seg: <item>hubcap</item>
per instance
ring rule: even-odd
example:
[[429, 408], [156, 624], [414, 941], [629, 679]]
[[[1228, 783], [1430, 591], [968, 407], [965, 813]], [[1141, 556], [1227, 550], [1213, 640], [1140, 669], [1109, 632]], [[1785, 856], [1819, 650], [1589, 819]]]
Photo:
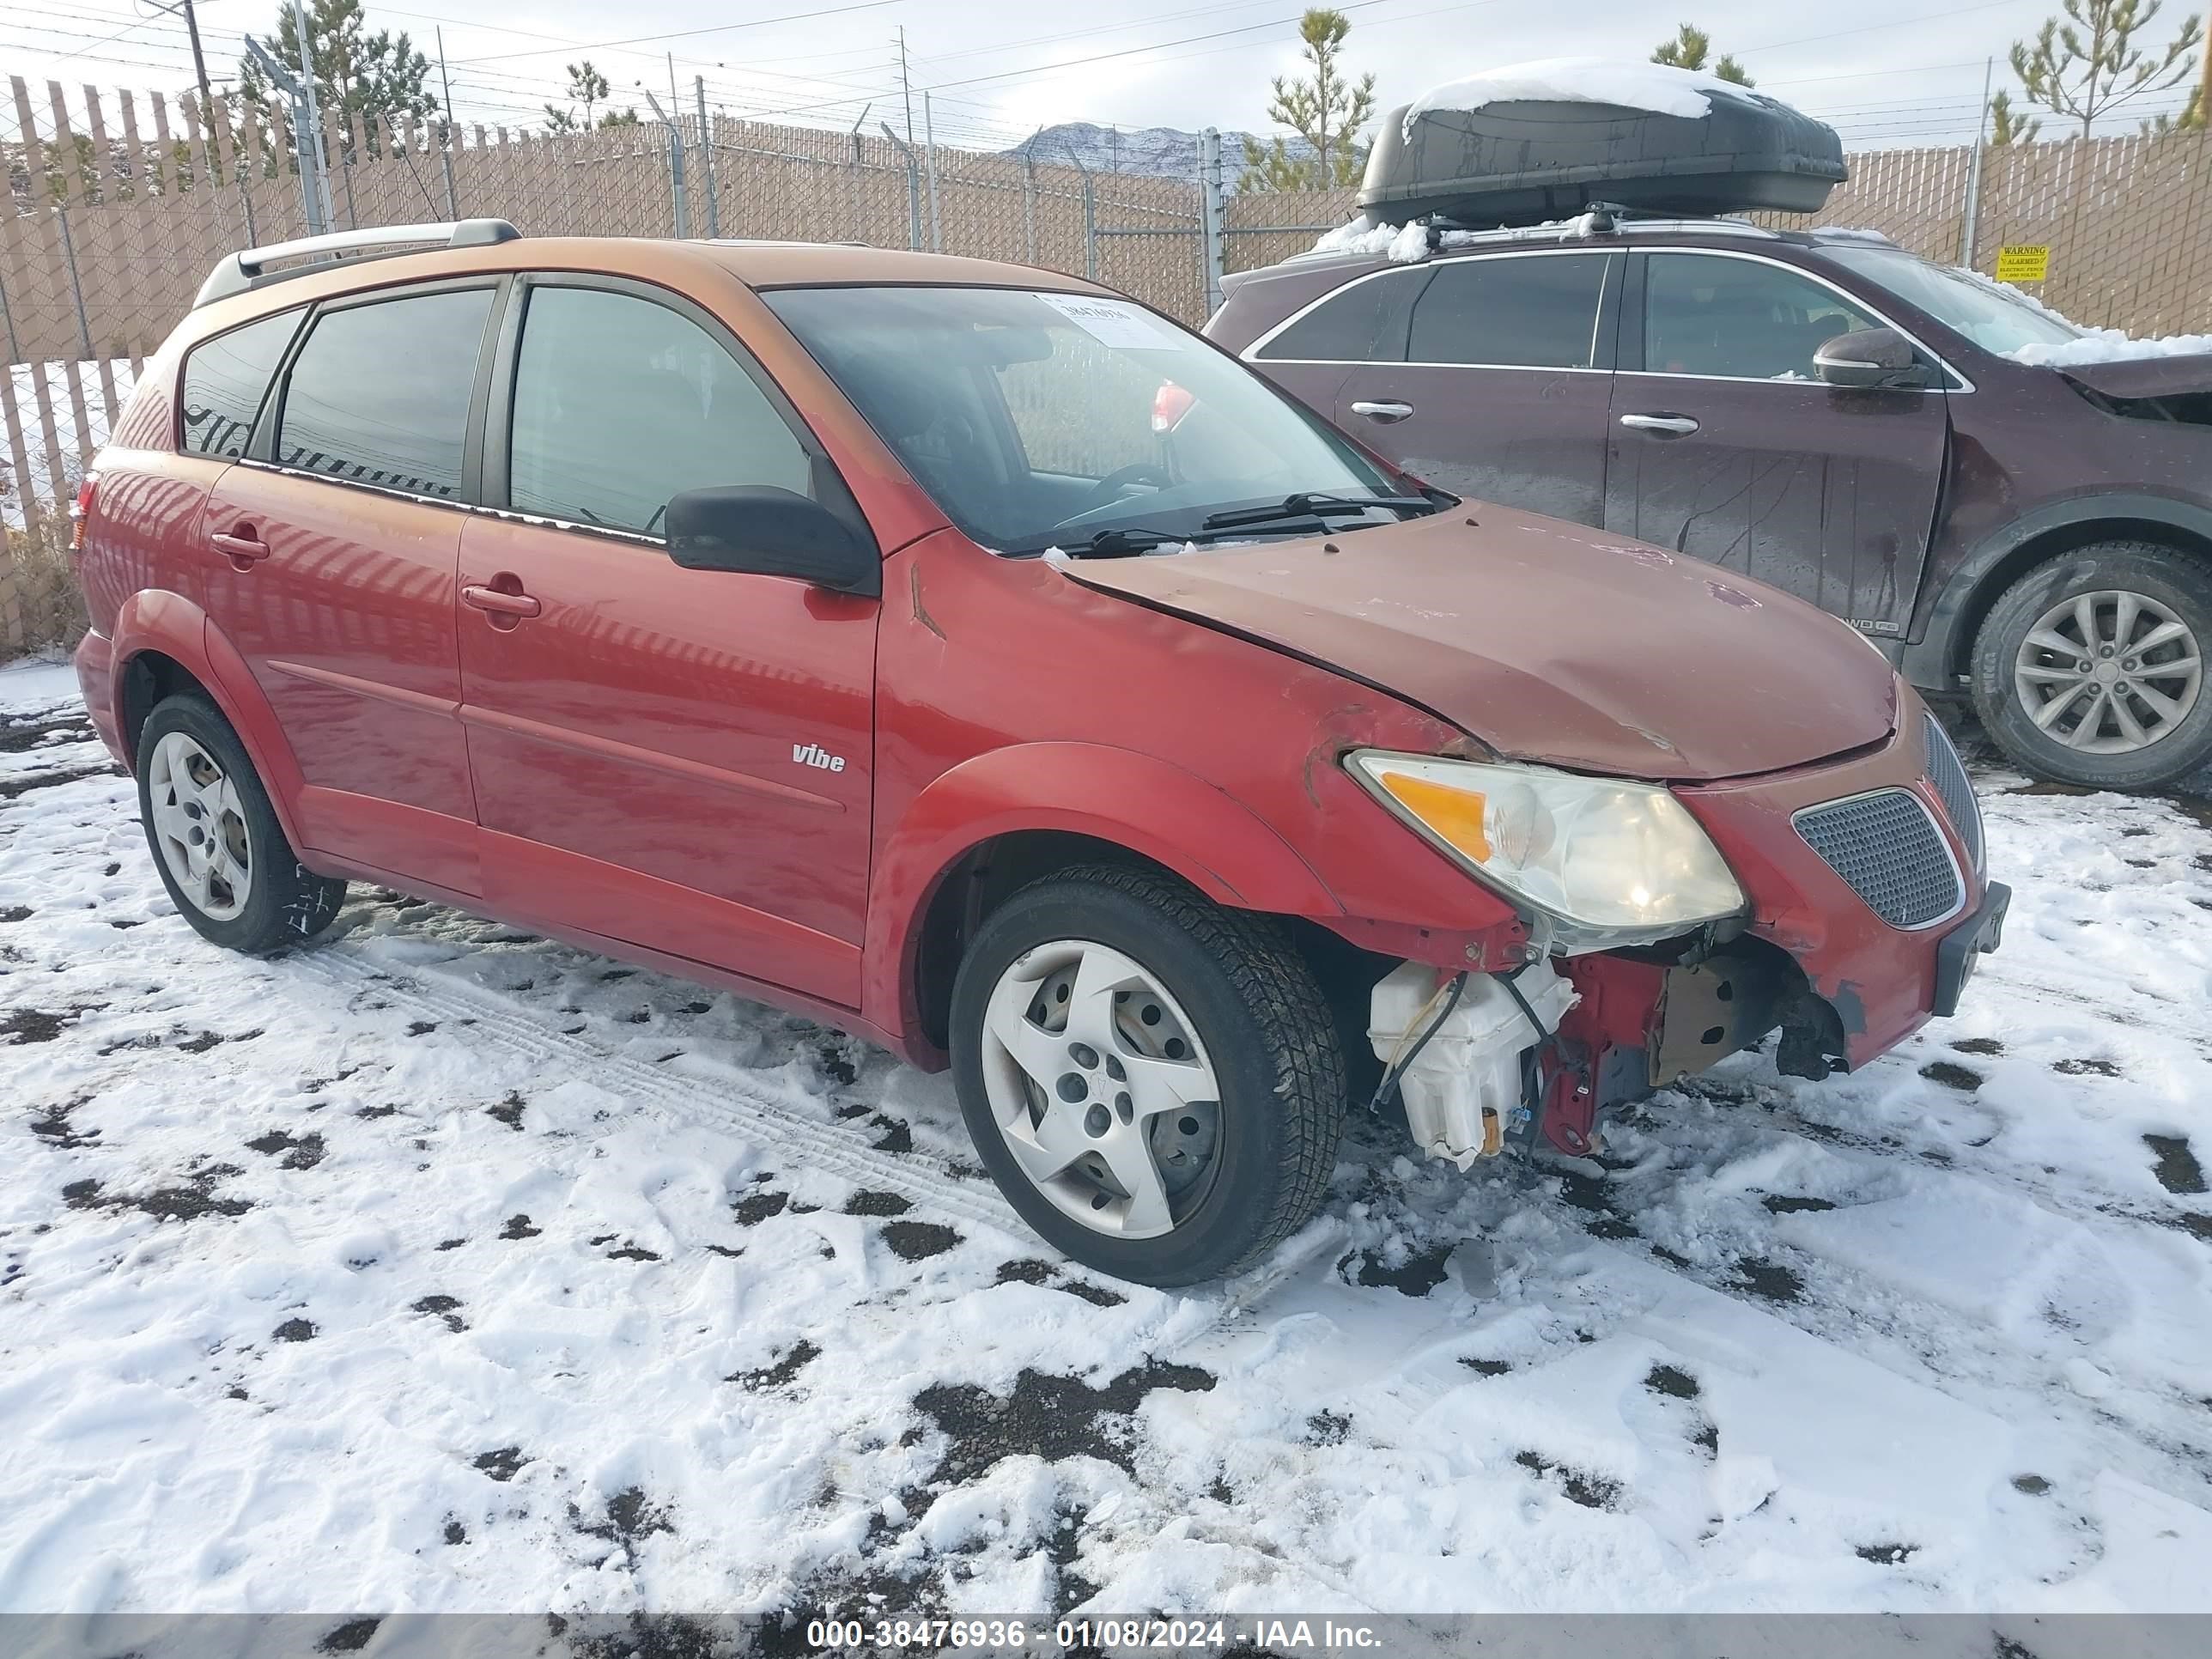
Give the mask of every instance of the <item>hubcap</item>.
[[178, 887], [202, 915], [216, 921], [234, 918], [242, 911], [252, 890], [251, 843], [235, 786], [203, 747], [185, 733], [173, 731], [159, 739], [150, 757], [149, 795], [155, 841]]
[[2087, 754], [2124, 754], [2142, 750], [2167, 737], [2186, 718], [2198, 700], [2203, 676], [2199, 643], [2191, 629], [2167, 606], [2142, 594], [2105, 590], [2075, 596], [2051, 606], [2026, 635], [2014, 660], [2015, 690], [2021, 705], [2039, 728], [2062, 744]]
[[1036, 1190], [1066, 1215], [1099, 1233], [1129, 1239], [1168, 1234], [1204, 1200], [1219, 1161], [1220, 1115], [1216, 1074], [1189, 1019], [1153, 974], [1130, 957], [1097, 943], [1065, 940], [1035, 947], [1006, 969], [992, 992], [984, 1013], [983, 1069], [987, 1096], [1000, 1135], [1018, 1166]]

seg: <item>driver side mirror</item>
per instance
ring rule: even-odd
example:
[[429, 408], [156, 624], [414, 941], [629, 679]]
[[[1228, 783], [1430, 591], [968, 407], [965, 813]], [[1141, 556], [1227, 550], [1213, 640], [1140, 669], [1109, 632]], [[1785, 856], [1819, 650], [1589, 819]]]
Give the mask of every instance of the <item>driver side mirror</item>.
[[669, 501], [665, 515], [669, 556], [682, 568], [786, 576], [836, 592], [880, 598], [882, 560], [875, 546], [829, 507], [805, 495], [775, 486], [745, 485], [703, 488], [679, 493]]
[[1823, 342], [1812, 360], [1817, 377], [1827, 385], [1838, 388], [1909, 390], [1924, 388], [1933, 383], [1932, 374], [1909, 341], [1893, 329], [1881, 327], [1846, 332]]

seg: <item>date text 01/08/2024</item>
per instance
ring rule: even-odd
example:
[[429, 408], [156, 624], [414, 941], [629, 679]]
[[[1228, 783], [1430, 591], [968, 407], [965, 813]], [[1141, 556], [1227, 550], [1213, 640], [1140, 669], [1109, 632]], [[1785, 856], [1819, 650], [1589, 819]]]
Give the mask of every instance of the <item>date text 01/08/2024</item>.
[[817, 1651], [936, 1652], [963, 1650], [986, 1654], [1035, 1649], [1045, 1651], [1145, 1650], [1197, 1653], [1233, 1647], [1299, 1654], [1380, 1649], [1383, 1638], [1372, 1626], [1336, 1619], [1062, 1619], [1048, 1624], [1017, 1618], [858, 1619], [810, 1620], [805, 1635], [808, 1646]]

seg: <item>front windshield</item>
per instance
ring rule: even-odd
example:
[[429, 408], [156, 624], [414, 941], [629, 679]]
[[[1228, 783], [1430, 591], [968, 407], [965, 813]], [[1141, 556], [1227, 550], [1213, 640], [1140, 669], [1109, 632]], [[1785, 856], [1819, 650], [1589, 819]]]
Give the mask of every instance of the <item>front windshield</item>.
[[2055, 345], [2080, 337], [2081, 330], [1997, 284], [1897, 249], [1865, 246], [1838, 246], [1827, 250], [1830, 256], [1929, 314], [1986, 350], [2002, 355], [2032, 345]]
[[[1226, 510], [1284, 502], [1290, 495], [1387, 497], [1407, 487], [1230, 357], [1129, 301], [1083, 295], [986, 289], [909, 286], [785, 289], [762, 295], [957, 526], [983, 546], [1018, 555], [1085, 546], [1103, 532], [1161, 532], [1162, 544], [1221, 535], [1208, 519]], [[1241, 529], [1241, 536], [1315, 529], [1310, 515], [1290, 514], [1284, 525]], [[1394, 521], [1395, 514], [1376, 508], [1333, 527]]]

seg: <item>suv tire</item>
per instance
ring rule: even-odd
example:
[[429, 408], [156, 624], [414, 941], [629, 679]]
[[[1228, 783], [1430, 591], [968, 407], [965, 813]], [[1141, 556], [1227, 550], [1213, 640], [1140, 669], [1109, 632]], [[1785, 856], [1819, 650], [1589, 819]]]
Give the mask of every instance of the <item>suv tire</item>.
[[205, 939], [234, 950], [259, 955], [312, 938], [330, 926], [345, 897], [346, 882], [314, 874], [300, 865], [240, 739], [220, 712], [202, 695], [181, 692], [161, 700], [148, 717], [137, 740], [137, 770], [142, 821], [156, 868], [179, 914]]
[[967, 950], [955, 981], [951, 1012], [952, 1064], [963, 1113], [975, 1147], [1008, 1200], [1042, 1237], [1079, 1262], [1120, 1278], [1165, 1288], [1231, 1275], [1255, 1264], [1318, 1210], [1334, 1164], [1345, 1106], [1344, 1060], [1327, 1003], [1309, 967], [1271, 921], [1216, 906], [1174, 878], [1145, 869], [1100, 866], [1073, 868], [1021, 888], [988, 917]]
[[[2123, 789], [2163, 787], [2185, 783], [2212, 763], [2212, 687], [2203, 659], [2212, 649], [2212, 570], [2189, 556], [2150, 542], [2117, 540], [2087, 545], [2029, 571], [2005, 590], [1980, 625], [1972, 659], [1971, 690], [1977, 713], [1991, 738], [2017, 765], [2034, 776], [2093, 787]], [[2141, 647], [2155, 635], [2164, 637], [2145, 654]]]

